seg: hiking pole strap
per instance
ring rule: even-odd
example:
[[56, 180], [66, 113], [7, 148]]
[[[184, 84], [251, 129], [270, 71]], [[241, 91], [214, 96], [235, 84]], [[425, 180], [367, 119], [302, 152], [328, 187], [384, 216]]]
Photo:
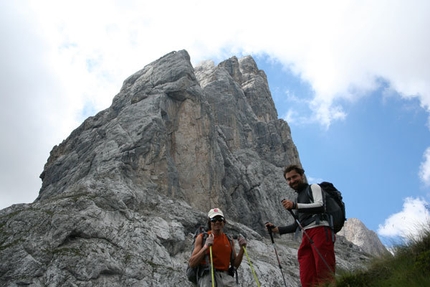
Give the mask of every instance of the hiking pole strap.
[[212, 287], [215, 287], [215, 283], [214, 268], [213, 263], [212, 248], [212, 244], [210, 247], [210, 257], [211, 273], [211, 277]]
[[242, 246], [245, 254], [247, 258], [251, 268], [251, 270], [253, 274], [255, 280], [258, 287], [260, 287], [260, 284], [257, 277], [256, 273], [254, 269], [251, 261], [248, 255], [247, 250], [245, 246]]

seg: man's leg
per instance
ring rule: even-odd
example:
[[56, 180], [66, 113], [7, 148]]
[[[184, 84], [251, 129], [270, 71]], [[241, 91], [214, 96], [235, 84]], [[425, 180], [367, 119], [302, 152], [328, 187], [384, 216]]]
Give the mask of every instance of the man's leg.
[[[335, 262], [334, 243], [332, 239], [332, 230], [327, 227], [318, 227], [312, 229], [312, 238], [314, 242], [314, 254], [316, 270], [316, 274], [318, 281], [315, 283], [329, 282], [334, 280], [335, 274], [335, 268], [336, 264]], [[320, 254], [318, 254], [315, 248], [317, 248]]]
[[317, 274], [316, 271], [314, 259], [314, 254], [309, 240], [305, 234], [303, 234], [302, 242], [299, 248], [298, 253], [298, 258], [300, 270], [300, 277], [301, 283], [303, 287], [309, 287], [313, 286]]

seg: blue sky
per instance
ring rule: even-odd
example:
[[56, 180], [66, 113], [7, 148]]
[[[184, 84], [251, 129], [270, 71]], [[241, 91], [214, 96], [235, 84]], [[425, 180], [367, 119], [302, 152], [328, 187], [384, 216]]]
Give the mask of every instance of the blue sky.
[[53, 146], [59, 144], [86, 118], [109, 106], [126, 78], [149, 63], [172, 51], [185, 49], [189, 52], [193, 65], [208, 59], [218, 62], [231, 57], [251, 55], [266, 73], [279, 116], [288, 122], [309, 181], [330, 180], [343, 192], [347, 206], [347, 216], [358, 218], [370, 229], [374, 230], [387, 243], [397, 237], [416, 233], [416, 226], [429, 219], [430, 185], [430, 133], [429, 129], [430, 101], [430, 2], [425, 0], [303, 1], [273, 0], [268, 4], [250, 0], [245, 2], [220, 0], [212, 3], [198, 0], [122, 1], [109, 0], [80, 1], [23, 0], [0, 2], [0, 121], [2, 136], [0, 144], [0, 209], [15, 203], [31, 202], [37, 197], [41, 184], [39, 176]]
[[[429, 187], [419, 178], [420, 166], [423, 160], [423, 153], [427, 148], [430, 141], [430, 134], [427, 127], [428, 113], [420, 105], [418, 99], [402, 100], [400, 96], [395, 94], [385, 95], [384, 91], [385, 83], [381, 87], [356, 103], [343, 105], [347, 114], [344, 120], [332, 123], [329, 128], [308, 123], [298, 123], [288, 120], [289, 109], [293, 109], [298, 113], [311, 119], [313, 112], [305, 105], [292, 104], [285, 95], [294, 95], [303, 101], [313, 93], [309, 86], [287, 71], [282, 71], [282, 66], [263, 57], [256, 59], [260, 68], [266, 72], [279, 117], [290, 123], [293, 138], [298, 150], [304, 168], [310, 182], [331, 181], [342, 191], [347, 208], [347, 217], [360, 219], [368, 228], [381, 233], [383, 228], [390, 229], [384, 225], [391, 223], [390, 217], [394, 215], [415, 217], [404, 206], [406, 198], [419, 199], [418, 205], [428, 203]], [[394, 239], [390, 236], [382, 236], [383, 232], [380, 236], [385, 244], [390, 244]], [[386, 232], [399, 237], [401, 230], [392, 229]]]

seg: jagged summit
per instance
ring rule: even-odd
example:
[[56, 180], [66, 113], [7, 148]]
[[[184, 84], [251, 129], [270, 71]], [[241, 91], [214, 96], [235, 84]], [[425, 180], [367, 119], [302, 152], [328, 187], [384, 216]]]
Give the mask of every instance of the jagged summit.
[[163, 195], [171, 199], [183, 200], [199, 211], [205, 211], [214, 206], [220, 206], [229, 211], [230, 218], [247, 224], [252, 223], [250, 227], [262, 230], [262, 219], [275, 217], [282, 210], [269, 207], [276, 204], [287, 186], [279, 174], [284, 164], [300, 162], [286, 121], [277, 119], [277, 115], [264, 72], [259, 70], [251, 56], [238, 60], [235, 56], [215, 66], [207, 64], [193, 68], [187, 51], [171, 52], [150, 64], [125, 80], [120, 92], [114, 99], [111, 107], [88, 119], [63, 142], [53, 149], [41, 177], [43, 182], [38, 201], [81, 189], [95, 194], [104, 193], [106, 189], [112, 190], [114, 186], [121, 186], [115, 192], [120, 201], [137, 211], [149, 194]]
[[[252, 57], [237, 58], [233, 57], [217, 65], [207, 61], [194, 68], [185, 50], [170, 53], [151, 63], [125, 80], [122, 87], [109, 108], [86, 120], [61, 143], [53, 148], [41, 175], [42, 185], [38, 198], [31, 204], [16, 205], [0, 211], [0, 285], [63, 286], [83, 285], [100, 286], [173, 286], [191, 286], [184, 276], [191, 240], [189, 234], [205, 220], [206, 212], [213, 207], [222, 207], [228, 221], [227, 232], [244, 234], [248, 239], [248, 248], [263, 286], [275, 286], [280, 275], [279, 267], [263, 225], [264, 221], [285, 222], [292, 221], [278, 203], [282, 197], [294, 195], [282, 178], [282, 168], [289, 163], [301, 163], [287, 123], [279, 119], [270, 92], [265, 73], [259, 69]], [[288, 279], [294, 287], [299, 284], [296, 253], [297, 242], [287, 236], [276, 239], [282, 262], [288, 269]], [[340, 240], [338, 264], [346, 269], [361, 266], [369, 257], [356, 246]], [[239, 271], [239, 277], [244, 286], [250, 286], [253, 279], [245, 260]]]

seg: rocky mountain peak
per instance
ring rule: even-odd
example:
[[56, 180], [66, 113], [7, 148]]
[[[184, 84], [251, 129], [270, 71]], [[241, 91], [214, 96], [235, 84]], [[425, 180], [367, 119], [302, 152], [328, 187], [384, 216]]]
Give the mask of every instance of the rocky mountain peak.
[[[230, 58], [216, 65], [208, 60], [193, 68], [187, 51], [175, 51], [149, 64], [125, 80], [120, 91], [114, 98], [110, 107], [87, 119], [61, 143], [53, 148], [41, 175], [42, 185], [35, 203], [15, 205], [0, 211], [0, 286], [28, 285], [35, 286], [170, 286], [191, 286], [184, 276], [191, 245], [191, 234], [197, 226], [205, 223], [207, 211], [214, 207], [222, 208], [227, 219], [227, 233], [245, 235], [248, 240], [248, 249], [263, 286], [278, 286], [280, 271], [264, 226], [265, 221], [288, 224], [292, 220], [278, 202], [285, 197], [294, 197], [294, 193], [287, 185], [282, 175], [283, 166], [293, 163], [300, 164], [299, 154], [293, 142], [288, 124], [278, 118], [265, 73], [259, 69], [252, 57]], [[338, 267], [346, 269], [361, 267], [370, 257], [358, 247], [341, 236], [336, 244]], [[288, 270], [288, 280], [294, 287], [299, 285], [296, 251], [298, 244], [292, 237], [275, 238], [282, 263]], [[239, 271], [239, 277], [243, 286], [250, 286], [254, 280], [245, 259]]]
[[377, 235], [374, 231], [368, 229], [359, 219], [355, 218], [349, 218], [345, 223], [345, 225], [342, 229], [338, 234], [348, 239], [349, 241], [362, 248], [363, 251], [369, 254], [380, 256], [387, 255], [388, 251], [384, 245], [382, 244]]

